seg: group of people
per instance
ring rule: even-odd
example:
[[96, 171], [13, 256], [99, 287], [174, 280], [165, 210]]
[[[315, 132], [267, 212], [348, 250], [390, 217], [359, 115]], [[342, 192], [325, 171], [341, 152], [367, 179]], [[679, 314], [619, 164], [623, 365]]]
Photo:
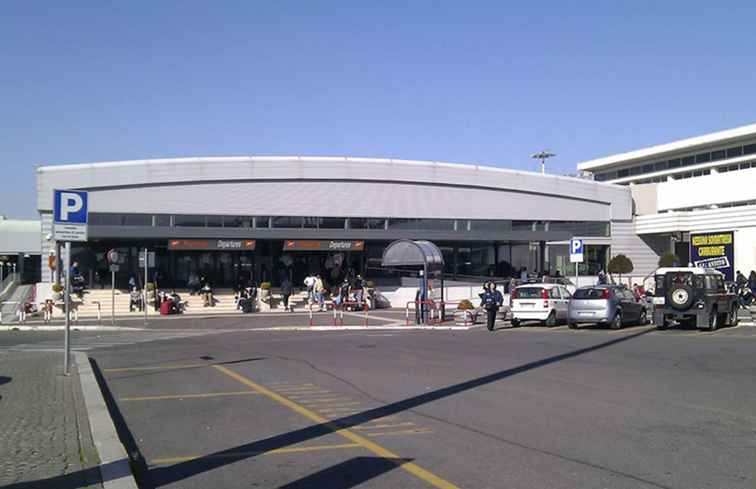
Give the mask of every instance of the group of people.
[[742, 272], [737, 270], [735, 280], [736, 292], [738, 295], [738, 301], [742, 307], [749, 307], [754, 301], [756, 290], [756, 271], [752, 270], [747, 278]]
[[253, 280], [246, 281], [240, 280], [235, 289], [235, 295], [234, 299], [236, 304], [237, 310], [240, 310], [244, 313], [253, 313], [256, 307], [257, 295], [257, 286]]
[[[366, 298], [367, 283], [361, 275], [357, 274], [353, 279], [346, 278], [339, 284], [330, 289], [330, 293], [334, 305], [338, 307], [344, 306], [356, 309], [363, 309]], [[303, 283], [307, 291], [307, 300], [309, 304], [317, 304], [321, 311], [326, 310], [325, 301], [326, 295], [329, 291], [323, 279], [320, 274], [310, 274], [304, 279]]]

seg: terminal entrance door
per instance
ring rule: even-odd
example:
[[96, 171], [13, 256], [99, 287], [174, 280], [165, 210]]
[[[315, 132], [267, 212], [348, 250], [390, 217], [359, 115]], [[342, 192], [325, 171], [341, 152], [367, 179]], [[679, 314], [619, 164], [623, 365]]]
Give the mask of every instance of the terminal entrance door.
[[307, 275], [311, 273], [319, 273], [329, 287], [338, 284], [351, 273], [361, 273], [364, 266], [364, 253], [365, 243], [361, 240], [284, 240], [283, 245], [283, 251], [282, 260], [295, 286], [300, 286]]
[[248, 281], [253, 276], [254, 264], [254, 252], [184, 251], [178, 251], [176, 255], [176, 266], [175, 275], [178, 287], [186, 287], [190, 275], [194, 273], [201, 277], [205, 277], [213, 287], [234, 287], [240, 277]]

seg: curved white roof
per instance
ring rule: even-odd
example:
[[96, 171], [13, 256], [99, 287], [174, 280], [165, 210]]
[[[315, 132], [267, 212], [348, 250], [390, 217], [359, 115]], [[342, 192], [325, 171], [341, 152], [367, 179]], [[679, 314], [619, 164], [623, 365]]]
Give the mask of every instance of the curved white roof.
[[[478, 165], [425, 161], [350, 157], [260, 156], [240, 156], [133, 160], [37, 167], [38, 209], [44, 211], [52, 209], [52, 189], [87, 189], [93, 194], [89, 205], [96, 212], [123, 212], [121, 202], [129, 201], [132, 210], [152, 200], [150, 209], [171, 213], [269, 212], [261, 215], [302, 215], [301, 204], [308, 198], [328, 203], [334, 197], [351, 204], [340, 209], [366, 218], [374, 215], [426, 217], [476, 215], [490, 203], [497, 206], [493, 219], [505, 214], [514, 219], [546, 219], [538, 216], [560, 215], [555, 220], [580, 220], [591, 208], [592, 220], [632, 218], [629, 188], [583, 179]], [[195, 202], [201, 196], [207, 203], [203, 207]], [[527, 196], [543, 196], [540, 203]], [[223, 207], [217, 203], [218, 197], [224, 197]], [[247, 205], [242, 200], [253, 198]], [[512, 199], [522, 195], [515, 204]]]

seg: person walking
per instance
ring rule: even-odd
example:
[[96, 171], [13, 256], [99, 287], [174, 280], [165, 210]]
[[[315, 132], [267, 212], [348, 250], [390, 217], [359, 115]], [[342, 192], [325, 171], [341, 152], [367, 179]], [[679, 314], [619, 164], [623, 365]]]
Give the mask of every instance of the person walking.
[[292, 285], [288, 277], [284, 278], [281, 284], [281, 293], [285, 311], [290, 311], [289, 303], [289, 299], [292, 293]]
[[748, 288], [752, 291], [756, 291], [756, 271], [752, 270], [749, 275], [748, 277], [747, 284]]
[[743, 275], [741, 271], [737, 270], [736, 275], [735, 281], [738, 288], [741, 288], [747, 285], [748, 281], [748, 279]]
[[487, 317], [487, 327], [489, 331], [493, 331], [494, 329], [497, 311], [503, 303], [503, 296], [500, 291], [496, 290], [496, 283], [490, 282], [483, 285], [485, 291], [480, 295], [481, 299], [481, 304], [486, 311]]
[[326, 291], [324, 282], [319, 273], [315, 277], [314, 289], [320, 311], [325, 311], [325, 295]]
[[314, 288], [316, 280], [313, 274], [309, 273], [304, 280], [304, 284], [306, 288], [307, 292], [307, 297], [308, 303], [314, 302]]

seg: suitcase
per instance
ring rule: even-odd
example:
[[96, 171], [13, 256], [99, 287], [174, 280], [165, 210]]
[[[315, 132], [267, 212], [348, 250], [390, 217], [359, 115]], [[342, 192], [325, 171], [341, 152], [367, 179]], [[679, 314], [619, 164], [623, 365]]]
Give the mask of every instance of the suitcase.
[[163, 315], [169, 315], [171, 312], [171, 301], [166, 300], [161, 303], [160, 308], [160, 314]]

